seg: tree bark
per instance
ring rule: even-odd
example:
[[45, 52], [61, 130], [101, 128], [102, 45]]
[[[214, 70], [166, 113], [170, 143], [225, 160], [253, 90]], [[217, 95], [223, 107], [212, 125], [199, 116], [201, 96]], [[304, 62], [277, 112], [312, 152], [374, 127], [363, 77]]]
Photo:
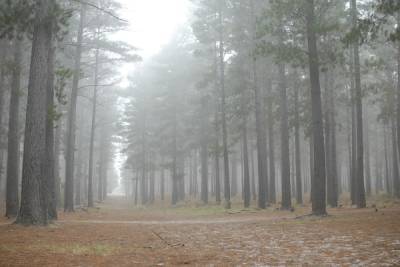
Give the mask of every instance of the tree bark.
[[[397, 91], [397, 111], [396, 115], [397, 125], [397, 147], [399, 152], [400, 150], [400, 41], [398, 41], [397, 44]], [[397, 25], [400, 25], [400, 13], [398, 13], [397, 16]], [[398, 192], [399, 193], [400, 195], [400, 192]]]
[[387, 194], [391, 194], [391, 187], [389, 177], [389, 171], [388, 152], [388, 142], [387, 137], [386, 124], [384, 124], [383, 127], [384, 148], [384, 152], [385, 168], [385, 186], [386, 192]]
[[77, 39], [77, 43], [74, 61], [74, 68], [72, 89], [71, 93], [68, 117], [67, 125], [66, 144], [65, 188], [64, 197], [64, 212], [70, 212], [74, 211], [74, 162], [75, 150], [76, 112], [78, 91], [78, 87], [80, 78], [81, 60], [82, 49], [83, 33], [86, 9], [85, 4], [82, 4], [80, 12], [80, 19], [78, 32]]
[[[331, 134], [331, 158], [332, 162], [331, 164], [332, 178], [331, 185], [332, 189], [332, 193], [330, 203], [329, 203], [331, 207], [337, 207], [338, 203], [339, 194], [340, 188], [340, 180], [341, 180], [338, 174], [337, 151], [336, 133], [335, 104], [335, 97], [334, 92], [332, 89], [330, 92], [330, 99], [329, 103], [330, 107], [330, 112]], [[333, 80], [333, 77], [330, 78]], [[330, 83], [333, 84], [333, 81]]]
[[219, 136], [220, 132], [219, 128], [218, 111], [217, 109], [215, 116], [215, 151], [214, 160], [216, 177], [215, 178], [215, 191], [216, 203], [219, 204], [221, 203], [221, 195], [220, 176], [220, 162], [219, 157], [220, 159], [219, 142]]
[[[61, 139], [62, 123], [62, 118], [59, 118], [57, 122], [55, 134], [55, 140], [54, 155], [55, 153], [54, 160], [54, 168], [55, 186], [55, 190], [57, 207], [61, 207], [61, 187], [60, 166], [60, 158], [59, 160], [60, 154]], [[61, 113], [61, 108], [57, 107], [57, 113]]]
[[283, 63], [279, 63], [278, 67], [280, 84], [280, 104], [281, 126], [281, 171], [282, 193], [282, 204], [281, 209], [285, 210], [289, 210], [292, 206], [291, 199], [291, 192], [290, 169], [289, 142], [288, 116], [286, 85], [285, 71], [285, 67]]
[[275, 168], [275, 152], [274, 129], [274, 125], [273, 104], [272, 87], [271, 80], [269, 80], [267, 85], [268, 103], [267, 107], [268, 119], [268, 131], [269, 153], [269, 192], [268, 196], [269, 200], [269, 203], [275, 204], [276, 202]]
[[237, 187], [238, 187], [237, 182], [238, 178], [238, 174], [237, 167], [238, 169], [237, 162], [238, 164], [237, 156], [237, 152], [233, 147], [232, 151], [233, 149], [231, 156], [231, 196], [234, 197], [236, 196], [238, 192]]
[[40, 0], [38, 4], [35, 16], [31, 58], [31, 62], [28, 89], [28, 97], [26, 114], [25, 135], [22, 176], [21, 204], [16, 223], [27, 225], [48, 225], [48, 219], [47, 213], [48, 204], [48, 197], [47, 182], [45, 174], [46, 148], [46, 130], [47, 108], [46, 102], [48, 75], [48, 52], [52, 47], [52, 40], [51, 13], [54, 6], [54, 2], [50, 0]]
[[172, 169], [172, 177], [171, 175], [172, 181], [172, 205], [176, 205], [178, 201], [179, 196], [178, 195], [178, 180], [177, 159], [178, 154], [177, 145], [177, 120], [176, 115], [177, 117], [176, 111], [176, 107], [174, 111], [173, 132], [173, 145], [172, 152], [173, 150]]
[[297, 84], [297, 73], [295, 73], [296, 84], [295, 85], [294, 104], [295, 126], [294, 124], [295, 132], [295, 155], [296, 177], [296, 200], [298, 204], [303, 204], [303, 189], [302, 184], [301, 165], [300, 134], [300, 128], [299, 107], [299, 93], [298, 91], [300, 87]]
[[219, 49], [220, 71], [220, 78], [221, 100], [221, 109], [222, 131], [223, 147], [224, 169], [224, 190], [225, 208], [230, 210], [231, 206], [231, 199], [230, 201], [231, 196], [230, 187], [229, 166], [228, 143], [228, 138], [226, 116], [226, 105], [225, 82], [225, 71], [224, 52], [223, 29], [223, 20], [222, 7], [222, 3], [220, 0], [218, 16], [219, 26]]
[[18, 186], [19, 180], [19, 164], [18, 166], [19, 158], [19, 135], [18, 131], [19, 119], [19, 105], [20, 87], [21, 73], [22, 41], [15, 38], [14, 45], [14, 59], [12, 70], [11, 92], [10, 97], [8, 133], [7, 165], [6, 197], [6, 217], [14, 217], [18, 215], [19, 199], [19, 190]]
[[[365, 124], [365, 150], [366, 148], [365, 155], [365, 180], [366, 192], [367, 196], [370, 196], [371, 194], [371, 171], [370, 160], [371, 162], [370, 155], [370, 149], [369, 130], [368, 121], [366, 121]], [[367, 115], [366, 117], [368, 118], [368, 115], [366, 114]]]
[[315, 28], [314, 0], [307, 0], [306, 4], [307, 16], [306, 15], [307, 29], [308, 52], [309, 60], [309, 68], [311, 87], [311, 97], [313, 149], [313, 169], [314, 167], [312, 178], [312, 213], [315, 215], [326, 215], [326, 184], [325, 161], [325, 152], [322, 115], [321, 94], [319, 72], [319, 64], [317, 44]]
[[161, 163], [161, 177], [160, 177], [161, 179], [160, 184], [161, 182], [160, 188], [160, 192], [162, 202], [164, 200], [165, 190], [165, 172], [164, 163], [164, 159], [162, 156]]
[[203, 96], [201, 100], [202, 111], [201, 124], [201, 139], [200, 143], [201, 155], [201, 199], [204, 204], [208, 204], [208, 148], [207, 125], [206, 127], [207, 121], [207, 105], [205, 97]]
[[249, 165], [248, 146], [247, 135], [247, 131], [246, 118], [244, 118], [243, 123], [243, 131], [242, 136], [243, 142], [243, 183], [244, 207], [246, 208], [250, 206], [250, 201], [251, 197], [250, 186]]
[[397, 143], [396, 134], [396, 124], [394, 120], [392, 120], [392, 164], [393, 184], [393, 194], [396, 198], [400, 198], [400, 189], [399, 172], [398, 157], [397, 146], [396, 141]]
[[256, 30], [255, 11], [254, 0], [251, 0], [251, 14], [252, 22], [251, 29], [252, 33], [251, 46], [253, 50], [253, 53], [251, 58], [252, 62], [252, 74], [254, 95], [255, 111], [256, 134], [257, 144], [258, 179], [258, 207], [262, 209], [266, 209], [267, 199], [267, 195], [268, 187], [267, 183], [268, 179], [267, 168], [266, 136], [265, 129], [264, 102], [263, 104], [264, 99], [263, 95], [260, 89], [257, 84], [257, 64], [255, 52], [256, 46], [255, 39], [256, 41]]
[[[48, 51], [48, 74], [46, 102], [47, 109], [46, 132], [46, 164], [45, 162], [48, 196], [48, 216], [49, 220], [56, 220], [58, 216], [57, 215], [57, 206], [56, 189], [56, 185], [54, 167], [54, 156], [55, 158], [54, 149], [54, 115], [55, 111], [54, 104], [54, 83], [55, 75], [54, 70], [55, 56], [55, 52], [56, 48], [50, 44], [50, 48]], [[54, 27], [52, 23], [52, 27]]]
[[92, 110], [91, 127], [90, 139], [89, 158], [89, 162], [88, 185], [88, 207], [93, 207], [94, 205], [93, 194], [93, 186], [94, 152], [94, 146], [95, 136], [96, 124], [97, 106], [98, 84], [98, 79], [99, 57], [99, 49], [97, 46], [95, 53], [95, 60], [94, 81]]
[[142, 156], [141, 163], [141, 204], [144, 205], [146, 204], [148, 200], [147, 187], [146, 185], [147, 181], [146, 177], [147, 171], [147, 163], [146, 159], [147, 155], [147, 146], [146, 133], [147, 125], [146, 121], [147, 119], [146, 112], [144, 109], [142, 120], [142, 130], [141, 128], [142, 134], [142, 145], [141, 158]]
[[150, 180], [149, 201], [149, 203], [152, 204], [154, 204], [155, 198], [155, 173], [154, 166], [151, 166], [149, 181]]
[[[5, 66], [1, 66], [3, 67], [0, 67], [0, 125], [3, 125], [3, 121], [5, 110], [4, 112], [5, 94], [5, 88], [4, 84], [6, 73]], [[4, 194], [3, 193], [3, 172], [4, 152], [2, 147], [4, 139], [4, 134], [1, 130], [0, 133], [0, 195]], [[0, 40], [0, 62], [5, 62], [6, 52], [7, 45], [6, 40]]]
[[[362, 102], [361, 79], [360, 69], [359, 48], [359, 41], [357, 37], [353, 45], [354, 57], [354, 67], [355, 89], [355, 95], [356, 117], [356, 150], [357, 157], [356, 176], [356, 204], [358, 208], [365, 208], [366, 206], [365, 192], [364, 181], [364, 158], [363, 135], [363, 115]], [[351, 0], [351, 11], [352, 15], [353, 27], [357, 27], [357, 11], [356, 0]]]

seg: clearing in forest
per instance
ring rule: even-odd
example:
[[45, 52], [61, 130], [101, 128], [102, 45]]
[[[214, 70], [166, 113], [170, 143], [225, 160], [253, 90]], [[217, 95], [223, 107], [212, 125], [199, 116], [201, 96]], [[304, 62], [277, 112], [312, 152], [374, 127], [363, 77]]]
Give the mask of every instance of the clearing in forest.
[[241, 265], [255, 266], [268, 264], [275, 265], [333, 265], [400, 265], [400, 206], [391, 206], [368, 209], [338, 208], [329, 210], [330, 216], [323, 218], [299, 216], [308, 212], [307, 208], [301, 208], [292, 213], [279, 211], [270, 208], [265, 211], [235, 208], [228, 212], [216, 206], [190, 208], [186, 207], [168, 208], [132, 208], [123, 198], [112, 198], [95, 208], [89, 210], [81, 209], [72, 214], [61, 214], [58, 222], [46, 228], [25, 227], [14, 225], [10, 221], [2, 220], [0, 228], [0, 266], [145, 266], [212, 265], [216, 266]]

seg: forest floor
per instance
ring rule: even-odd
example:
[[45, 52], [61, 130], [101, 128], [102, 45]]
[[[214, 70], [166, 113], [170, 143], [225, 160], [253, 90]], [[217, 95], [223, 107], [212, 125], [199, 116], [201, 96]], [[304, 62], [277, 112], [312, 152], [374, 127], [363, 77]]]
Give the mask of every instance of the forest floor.
[[300, 216], [309, 213], [309, 207], [297, 207], [294, 212], [279, 211], [272, 207], [266, 210], [249, 209], [243, 210], [238, 206], [227, 212], [218, 206], [198, 207], [191, 206], [142, 208], [132, 208], [128, 201], [122, 198], [114, 197], [92, 209], [77, 209], [75, 213], [67, 214], [60, 212], [59, 221], [47, 227], [25, 227], [12, 224], [12, 220], [0, 219], [0, 266], [174, 266], [178, 265], [201, 266], [219, 266], [246, 265], [250, 266], [283, 265], [289, 266], [298, 265], [329, 266], [336, 265], [345, 266], [355, 265], [400, 266], [400, 204], [377, 205], [377, 208], [357, 209], [346, 207], [328, 210], [330, 215], [322, 218], [309, 216]]

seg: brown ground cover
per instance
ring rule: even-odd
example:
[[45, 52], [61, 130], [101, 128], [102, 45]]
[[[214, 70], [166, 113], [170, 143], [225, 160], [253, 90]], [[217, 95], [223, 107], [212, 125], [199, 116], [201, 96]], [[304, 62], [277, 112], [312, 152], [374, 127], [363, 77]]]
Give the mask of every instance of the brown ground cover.
[[396, 205], [360, 210], [349, 208], [329, 209], [330, 216], [321, 218], [299, 216], [308, 213], [309, 207], [297, 208], [295, 212], [284, 212], [269, 208], [266, 212], [253, 209], [243, 210], [238, 207], [229, 212], [215, 206], [206, 207], [148, 208], [131, 208], [129, 203], [121, 198], [112, 198], [97, 208], [88, 210], [79, 209], [73, 214], [60, 214], [60, 221], [48, 227], [24, 227], [11, 224], [12, 220], [0, 219], [0, 266], [174, 266], [179, 265], [202, 266], [221, 266], [244, 265], [253, 266], [276, 265], [294, 265], [329, 266], [333, 265], [388, 266], [400, 266], [400, 207]]

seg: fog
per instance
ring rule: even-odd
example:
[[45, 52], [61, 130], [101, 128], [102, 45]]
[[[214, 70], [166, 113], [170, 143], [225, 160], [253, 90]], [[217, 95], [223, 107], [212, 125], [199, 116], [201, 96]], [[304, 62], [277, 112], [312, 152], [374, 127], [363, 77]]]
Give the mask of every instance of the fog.
[[[400, 4], [390, 0], [278, 0], [0, 0], [0, 210], [5, 216], [0, 221], [0, 239], [8, 241], [0, 249], [0, 266], [23, 266], [33, 262], [39, 266], [52, 266], [63, 257], [71, 259], [71, 266], [238, 265], [330, 265], [400, 265], [396, 250], [400, 239], [399, 208], [400, 187], [399, 168], [400, 134]], [[25, 237], [25, 243], [18, 243], [19, 236]], [[35, 248], [28, 245], [42, 239]]]

